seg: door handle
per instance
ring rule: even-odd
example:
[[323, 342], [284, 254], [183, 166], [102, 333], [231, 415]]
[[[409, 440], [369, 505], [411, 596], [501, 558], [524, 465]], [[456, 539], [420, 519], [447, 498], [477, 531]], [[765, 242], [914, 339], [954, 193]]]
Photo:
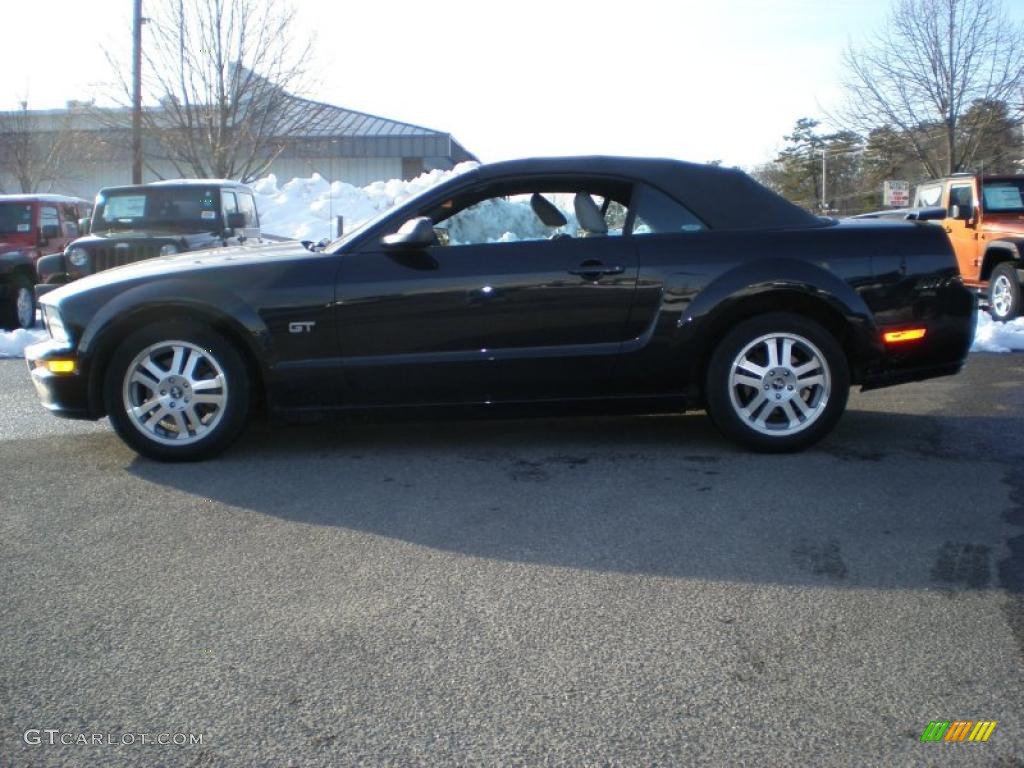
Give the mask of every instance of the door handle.
[[621, 266], [606, 266], [597, 261], [585, 261], [577, 268], [568, 270], [569, 274], [580, 276], [590, 279], [597, 279], [604, 275], [614, 275], [621, 274], [626, 270]]

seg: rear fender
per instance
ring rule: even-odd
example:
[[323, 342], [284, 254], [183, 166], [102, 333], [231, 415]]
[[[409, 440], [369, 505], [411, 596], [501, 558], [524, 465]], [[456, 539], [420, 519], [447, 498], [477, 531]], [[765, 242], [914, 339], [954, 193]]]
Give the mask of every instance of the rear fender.
[[758, 261], [757, 274], [772, 274], [771, 279], [752, 279], [749, 263], [739, 265], [715, 279], [702, 290], [679, 319], [675, 342], [685, 359], [702, 362], [690, 369], [699, 379], [715, 345], [735, 324], [763, 311], [788, 311], [808, 315], [824, 322], [838, 337], [847, 352], [854, 374], [884, 354], [874, 316], [862, 298], [846, 281], [827, 269], [812, 262], [793, 259], [780, 258]]

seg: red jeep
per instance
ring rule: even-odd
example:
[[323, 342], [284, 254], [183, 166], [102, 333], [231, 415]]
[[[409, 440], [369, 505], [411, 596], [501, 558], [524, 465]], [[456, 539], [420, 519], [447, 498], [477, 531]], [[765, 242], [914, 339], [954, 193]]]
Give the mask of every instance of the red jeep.
[[89, 215], [93, 203], [79, 198], [49, 194], [18, 194], [14, 195], [0, 195], [0, 329], [28, 328], [35, 324], [34, 286], [36, 282], [35, 264], [42, 256], [62, 252], [69, 243], [79, 236], [79, 220]]

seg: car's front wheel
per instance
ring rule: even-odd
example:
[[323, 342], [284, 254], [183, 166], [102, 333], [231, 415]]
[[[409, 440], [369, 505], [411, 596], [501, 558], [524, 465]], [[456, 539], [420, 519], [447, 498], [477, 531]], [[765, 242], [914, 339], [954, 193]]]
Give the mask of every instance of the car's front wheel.
[[819, 324], [803, 316], [787, 313], [768, 313], [742, 322], [726, 335], [713, 352], [707, 372], [705, 393], [709, 415], [720, 430], [738, 443], [757, 451], [780, 452], [800, 450], [820, 440], [835, 426], [845, 408], [849, 390], [849, 370], [845, 354], [834, 336]]
[[248, 416], [250, 396], [248, 378], [244, 362], [235, 347], [221, 335], [202, 325], [188, 321], [174, 321], [145, 327], [128, 337], [114, 353], [105, 378], [105, 404], [112, 423], [122, 439], [143, 456], [164, 461], [186, 461], [207, 458], [223, 451], [241, 432]]
[[1013, 262], [1005, 262], [996, 266], [992, 273], [989, 284], [988, 299], [990, 315], [997, 321], [1007, 321], [1012, 320], [1021, 314], [1022, 306], [1021, 286], [1018, 280], [1016, 267]]

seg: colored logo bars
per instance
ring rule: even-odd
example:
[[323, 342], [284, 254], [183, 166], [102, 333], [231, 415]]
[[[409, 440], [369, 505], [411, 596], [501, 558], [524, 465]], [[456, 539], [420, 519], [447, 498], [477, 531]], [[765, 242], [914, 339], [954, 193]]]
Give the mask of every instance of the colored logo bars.
[[921, 741], [930, 742], [940, 741], [957, 742], [967, 741], [978, 742], [988, 741], [998, 721], [931, 721], [921, 736]]

